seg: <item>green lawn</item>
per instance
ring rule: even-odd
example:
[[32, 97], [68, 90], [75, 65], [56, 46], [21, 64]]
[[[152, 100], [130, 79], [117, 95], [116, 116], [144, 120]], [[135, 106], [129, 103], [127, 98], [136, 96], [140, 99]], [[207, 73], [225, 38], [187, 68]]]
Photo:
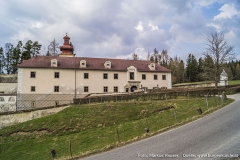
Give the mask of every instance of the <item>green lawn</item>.
[[229, 82], [228, 80], [228, 85], [233, 85], [240, 84], [240, 80], [230, 80]]
[[[181, 99], [163, 100], [157, 100], [142, 102], [101, 103], [81, 106], [74, 105], [54, 115], [44, 117], [1, 129], [0, 132], [0, 159], [25, 159], [23, 160], [32, 159], [47, 159], [51, 160], [51, 150], [56, 150], [58, 158], [63, 159], [70, 158], [70, 153], [72, 153], [72, 157], [77, 157], [87, 155], [106, 150], [156, 134], [170, 128], [186, 123], [202, 116], [196, 111], [200, 106], [205, 114], [213, 111], [224, 105], [228, 104], [234, 100], [229, 99], [223, 102], [224, 104], [216, 98], [210, 98], [208, 103], [209, 105], [207, 109], [206, 103], [206, 99], [202, 98], [192, 99], [189, 100], [183, 97]], [[147, 127], [149, 127], [149, 133], [144, 132]], [[117, 129], [119, 134], [117, 136]], [[174, 112], [176, 116], [175, 119]]]

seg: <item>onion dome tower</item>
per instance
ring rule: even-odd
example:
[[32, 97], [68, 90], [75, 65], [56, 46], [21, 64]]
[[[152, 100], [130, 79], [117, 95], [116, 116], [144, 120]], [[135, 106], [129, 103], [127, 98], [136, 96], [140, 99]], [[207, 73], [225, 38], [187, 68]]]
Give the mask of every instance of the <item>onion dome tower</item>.
[[63, 46], [60, 46], [60, 51], [62, 51], [59, 55], [59, 57], [73, 57], [76, 55], [74, 54], [73, 53], [73, 46], [70, 45], [70, 40], [69, 42], [70, 38], [67, 34], [66, 32], [66, 36], [63, 37], [64, 41]]

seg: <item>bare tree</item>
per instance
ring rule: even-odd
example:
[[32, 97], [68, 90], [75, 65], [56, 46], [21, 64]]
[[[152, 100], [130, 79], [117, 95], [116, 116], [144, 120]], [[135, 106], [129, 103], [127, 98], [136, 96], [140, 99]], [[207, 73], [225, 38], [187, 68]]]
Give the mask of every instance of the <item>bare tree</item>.
[[159, 61], [158, 63], [163, 66], [166, 67], [167, 67], [167, 66], [169, 62], [169, 56], [167, 50], [165, 50], [163, 49], [161, 53], [158, 57]]
[[48, 47], [47, 56], [57, 56], [59, 51], [59, 43], [56, 42], [55, 37], [54, 40], [51, 42], [50, 43]]
[[203, 54], [205, 57], [210, 56], [212, 59], [214, 63], [214, 68], [213, 73], [214, 75], [215, 87], [217, 87], [220, 77], [220, 68], [224, 63], [225, 62], [229, 61], [235, 58], [235, 54], [233, 53], [234, 47], [235, 46], [230, 46], [225, 40], [224, 34], [222, 33], [213, 33], [215, 34], [211, 34], [208, 38], [207, 36], [206, 43], [207, 47], [205, 52]]
[[135, 53], [133, 53], [132, 56], [133, 60], [139, 60], [139, 58], [137, 54]]

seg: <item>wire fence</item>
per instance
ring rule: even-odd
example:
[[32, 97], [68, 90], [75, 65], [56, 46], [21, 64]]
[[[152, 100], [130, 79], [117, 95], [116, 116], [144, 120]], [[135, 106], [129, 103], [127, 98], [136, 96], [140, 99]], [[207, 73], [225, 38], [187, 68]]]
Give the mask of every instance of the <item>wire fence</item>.
[[169, 90], [161, 89], [156, 89], [148, 90], [148, 93], [140, 92], [132, 93], [128, 94], [128, 93], [123, 94], [107, 95], [95, 96], [80, 98], [74, 98], [73, 100], [74, 104], [80, 105], [83, 104], [99, 103], [110, 102], [122, 102], [135, 101], [142, 102], [140, 101], [155, 100], [165, 100], [177, 98], [179, 96], [186, 96], [190, 98], [202, 97], [207, 95], [212, 96], [220, 96], [224, 92], [227, 94], [232, 94], [236, 93], [240, 91], [240, 86], [236, 84], [236, 86], [229, 87], [209, 88], [205, 88], [185, 89], [173, 89]]
[[[73, 99], [75, 98], [75, 94], [17, 94], [17, 102], [16, 109], [17, 111], [28, 110], [34, 110], [50, 108], [62, 106], [67, 105], [69, 105], [73, 103]], [[83, 97], [83, 95], [77, 94], [76, 97], [78, 98]]]

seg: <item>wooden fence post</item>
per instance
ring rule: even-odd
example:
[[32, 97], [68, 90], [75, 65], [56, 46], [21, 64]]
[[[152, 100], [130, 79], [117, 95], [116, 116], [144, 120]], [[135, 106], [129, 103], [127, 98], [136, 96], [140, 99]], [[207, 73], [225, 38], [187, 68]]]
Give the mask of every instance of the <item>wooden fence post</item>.
[[69, 149], [70, 155], [72, 158], [72, 146], [70, 138], [69, 140]]
[[174, 117], [177, 124], [178, 121], [177, 120], [176, 111], [174, 111]]
[[116, 130], [118, 141], [119, 144], [120, 142], [119, 135], [118, 128]]

